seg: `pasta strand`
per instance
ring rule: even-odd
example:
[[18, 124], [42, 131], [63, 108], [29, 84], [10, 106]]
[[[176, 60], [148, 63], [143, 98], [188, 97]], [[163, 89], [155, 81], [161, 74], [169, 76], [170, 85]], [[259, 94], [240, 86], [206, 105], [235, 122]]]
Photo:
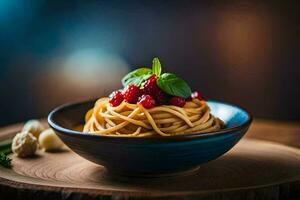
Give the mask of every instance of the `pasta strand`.
[[102, 135], [107, 135], [119, 137], [147, 137], [155, 135], [168, 136], [195, 133], [203, 133], [212, 131], [216, 131], [222, 128], [224, 125], [223, 121], [215, 117], [211, 114], [208, 106], [205, 101], [201, 101], [195, 98], [187, 102], [184, 107], [180, 107], [169, 105], [157, 106], [150, 109], [146, 109], [140, 105], [123, 102], [118, 106], [114, 107], [110, 106], [108, 98], [99, 98], [96, 102], [93, 108], [88, 111], [85, 116], [85, 123], [83, 131], [88, 133]]

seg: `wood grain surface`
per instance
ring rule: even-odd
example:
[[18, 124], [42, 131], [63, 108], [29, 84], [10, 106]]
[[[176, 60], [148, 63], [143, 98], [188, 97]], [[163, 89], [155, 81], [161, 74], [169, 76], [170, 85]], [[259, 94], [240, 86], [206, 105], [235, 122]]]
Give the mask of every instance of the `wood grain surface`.
[[[54, 153], [46, 153], [40, 150], [35, 158], [21, 159], [11, 155], [13, 162], [13, 169], [0, 168], [0, 192], [10, 198], [21, 199], [134, 199], [300, 199], [300, 143], [300, 125], [296, 123], [282, 123], [271, 121], [255, 121], [246, 137], [239, 142], [231, 151], [218, 159], [203, 165], [196, 172], [183, 176], [156, 178], [134, 178], [114, 177], [107, 173], [104, 167], [92, 163], [80, 157], [67, 148], [60, 152]], [[22, 125], [18, 124], [0, 130], [0, 140], [11, 137], [19, 130]]]

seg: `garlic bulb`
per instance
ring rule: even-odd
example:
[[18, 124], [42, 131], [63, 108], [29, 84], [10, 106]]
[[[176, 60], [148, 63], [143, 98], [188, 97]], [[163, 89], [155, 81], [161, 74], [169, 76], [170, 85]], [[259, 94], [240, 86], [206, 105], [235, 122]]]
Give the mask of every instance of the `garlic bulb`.
[[64, 144], [60, 139], [51, 128], [45, 130], [40, 134], [39, 139], [39, 143], [41, 147], [45, 149], [45, 151], [49, 151], [58, 150], [62, 148]]
[[12, 147], [12, 151], [19, 157], [26, 157], [34, 155], [34, 154], [36, 151], [38, 146], [38, 142], [36, 138], [30, 132], [26, 131], [23, 131], [19, 133], [13, 138]]
[[37, 120], [33, 120], [35, 119], [31, 120], [30, 120], [26, 122], [22, 130], [23, 131], [27, 131], [34, 135], [37, 139], [38, 138], [40, 134], [44, 129], [45, 131], [45, 129], [41, 122]]

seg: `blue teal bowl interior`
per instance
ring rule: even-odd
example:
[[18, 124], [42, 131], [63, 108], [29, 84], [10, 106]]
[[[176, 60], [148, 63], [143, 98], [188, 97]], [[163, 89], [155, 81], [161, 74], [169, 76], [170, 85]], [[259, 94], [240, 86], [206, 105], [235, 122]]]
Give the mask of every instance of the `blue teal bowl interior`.
[[246, 132], [251, 124], [252, 118], [250, 114], [245, 110], [234, 105], [212, 101], [208, 101], [212, 114], [223, 120], [226, 124], [226, 128], [213, 132], [165, 137], [160, 136], [143, 138], [135, 137], [114, 137], [89, 134], [72, 130], [76, 126], [84, 123], [83, 119], [87, 110], [93, 107], [94, 101], [80, 103], [63, 105], [53, 110], [48, 117], [48, 122], [65, 144], [82, 157], [95, 163], [105, 166], [108, 171], [117, 174], [121, 174], [127, 176], [157, 176], [165, 174], [171, 174], [193, 170], [202, 164], [215, 159], [227, 152], [239, 141]]

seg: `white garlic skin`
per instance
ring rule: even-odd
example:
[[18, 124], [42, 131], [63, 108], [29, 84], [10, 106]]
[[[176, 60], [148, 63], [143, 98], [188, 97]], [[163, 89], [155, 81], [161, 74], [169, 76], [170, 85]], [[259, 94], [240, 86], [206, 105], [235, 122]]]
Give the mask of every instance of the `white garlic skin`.
[[39, 138], [40, 133], [44, 130], [45, 130], [45, 128], [41, 122], [37, 120], [34, 119], [32, 120], [27, 121], [23, 127], [22, 131], [27, 131], [34, 135], [37, 138]]
[[45, 151], [51, 151], [60, 150], [64, 145], [64, 144], [51, 128], [44, 130], [40, 135], [38, 140], [41, 147], [45, 149]]
[[21, 158], [28, 157], [29, 157], [35, 154], [36, 151], [38, 146], [38, 142], [35, 136], [29, 132], [27, 131], [23, 131], [15, 135], [12, 142], [12, 151], [19, 157], [23, 157]]

